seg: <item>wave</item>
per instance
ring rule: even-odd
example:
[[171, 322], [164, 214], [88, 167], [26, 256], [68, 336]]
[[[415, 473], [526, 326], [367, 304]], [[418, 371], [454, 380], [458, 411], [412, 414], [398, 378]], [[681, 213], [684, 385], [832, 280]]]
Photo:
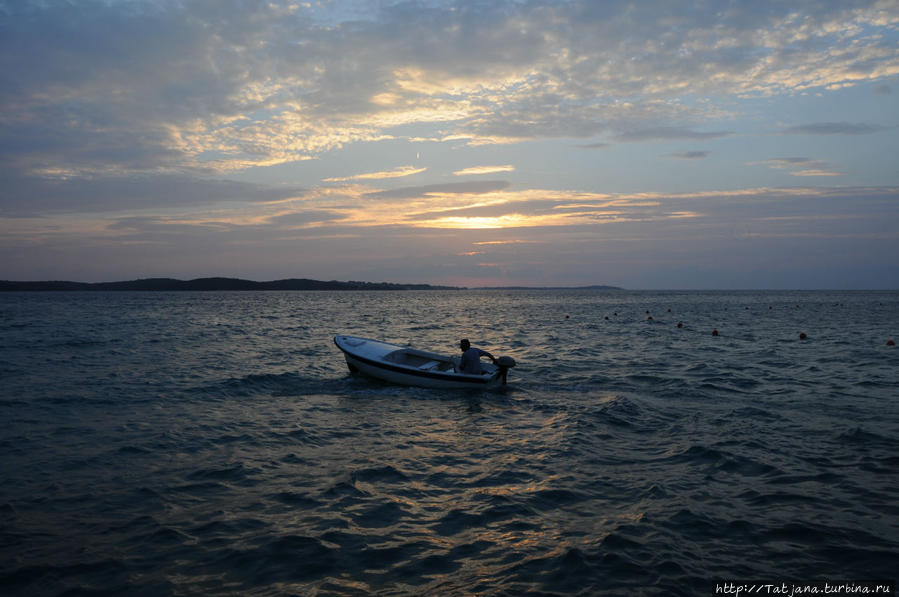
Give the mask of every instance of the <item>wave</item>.
[[[823, 300], [795, 309], [793, 295], [754, 293], [477, 293], [184, 295], [47, 297], [58, 310], [29, 301], [6, 307], [36, 323], [2, 335], [0, 465], [6, 478], [2, 500], [0, 591], [5, 594], [473, 594], [704, 595], [713, 578], [776, 578], [785, 570], [798, 577], [890, 578], [898, 552], [899, 440], [896, 404], [896, 352], [871, 339], [897, 321], [897, 293], [851, 295], [860, 304], [886, 300], [875, 321], [861, 321], [847, 310], [832, 324]], [[424, 347], [445, 345], [458, 329], [519, 361], [503, 393], [469, 393], [401, 387], [350, 375], [331, 339], [336, 327], [377, 338], [394, 334]], [[490, 329], [470, 331], [477, 313], [491, 313]], [[764, 305], [764, 316], [743, 311], [741, 301]]]
[[221, 399], [261, 396], [282, 397], [311, 395], [316, 394], [341, 394], [347, 391], [349, 383], [348, 378], [339, 378], [333, 379], [304, 376], [297, 372], [250, 374], [245, 376], [224, 379], [192, 388], [188, 392], [195, 395]]

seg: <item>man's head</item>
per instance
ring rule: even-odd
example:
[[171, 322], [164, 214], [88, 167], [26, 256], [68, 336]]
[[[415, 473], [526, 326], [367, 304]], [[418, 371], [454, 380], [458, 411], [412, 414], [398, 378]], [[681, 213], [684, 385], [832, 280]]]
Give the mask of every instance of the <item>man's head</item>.
[[471, 345], [468, 339], [462, 339], [460, 342], [460, 346], [462, 351], [467, 351], [471, 346]]

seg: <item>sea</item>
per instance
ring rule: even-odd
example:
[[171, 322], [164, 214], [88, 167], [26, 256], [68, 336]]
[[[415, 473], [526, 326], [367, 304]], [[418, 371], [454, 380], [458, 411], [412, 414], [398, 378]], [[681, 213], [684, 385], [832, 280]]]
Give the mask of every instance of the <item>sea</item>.
[[[899, 292], [752, 291], [492, 290], [261, 292], [0, 292], [0, 596], [328, 595], [721, 595], [776, 594], [812, 594], [801, 587], [866, 588], [870, 582], [895, 583], [899, 572], [899, 348]], [[459, 339], [516, 361], [507, 386], [496, 392], [450, 391], [396, 386], [351, 374], [332, 338], [339, 333], [369, 337], [446, 353], [457, 352]]]

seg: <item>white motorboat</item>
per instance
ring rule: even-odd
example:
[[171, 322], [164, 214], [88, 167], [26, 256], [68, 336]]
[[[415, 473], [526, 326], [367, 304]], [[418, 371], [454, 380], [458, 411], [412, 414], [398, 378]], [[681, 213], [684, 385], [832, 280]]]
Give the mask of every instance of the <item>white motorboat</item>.
[[392, 383], [442, 389], [494, 389], [505, 384], [508, 370], [516, 364], [512, 357], [499, 357], [496, 364], [481, 362], [482, 372], [479, 376], [457, 372], [460, 356], [447, 356], [427, 351], [371, 339], [342, 335], [334, 337], [335, 345], [344, 353], [349, 370]]

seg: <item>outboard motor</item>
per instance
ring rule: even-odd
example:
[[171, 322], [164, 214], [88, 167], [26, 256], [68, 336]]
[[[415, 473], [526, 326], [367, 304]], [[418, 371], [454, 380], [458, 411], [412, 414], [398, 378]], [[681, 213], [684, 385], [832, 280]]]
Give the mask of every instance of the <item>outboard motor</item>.
[[506, 356], [502, 356], [495, 360], [502, 378], [502, 384], [505, 385], [507, 380], [507, 376], [508, 370], [516, 365], [515, 361], [512, 357]]

